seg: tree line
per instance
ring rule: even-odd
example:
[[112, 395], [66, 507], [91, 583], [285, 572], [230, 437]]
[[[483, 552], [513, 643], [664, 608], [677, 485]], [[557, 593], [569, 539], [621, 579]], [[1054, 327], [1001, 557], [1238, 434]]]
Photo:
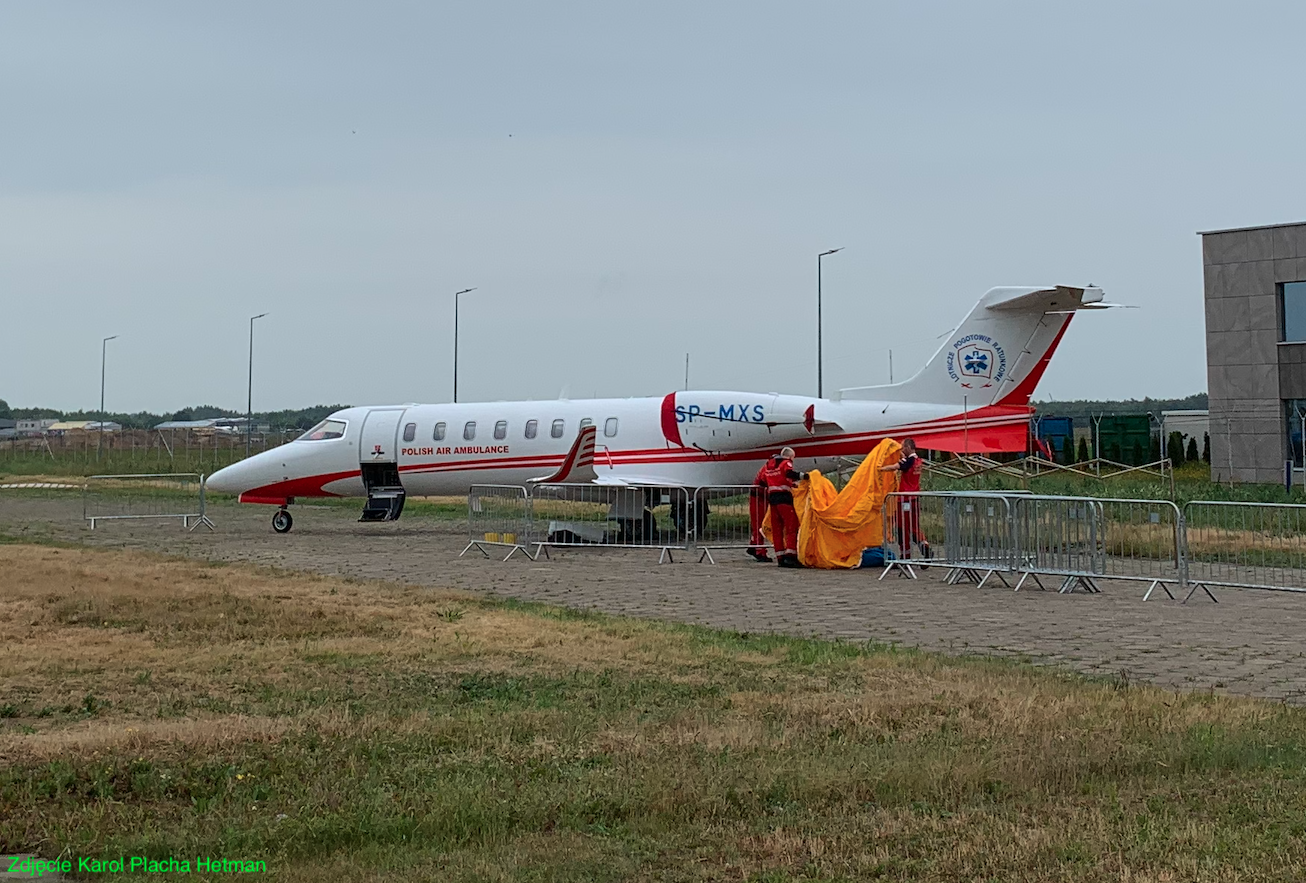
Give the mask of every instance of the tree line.
[[[91, 421], [105, 420], [120, 424], [124, 429], [149, 429], [163, 422], [201, 420], [220, 418], [245, 418], [245, 413], [210, 405], [199, 405], [182, 409], [172, 413], [159, 414], [142, 411], [133, 413], [88, 411], [84, 410], [68, 411], [39, 407], [25, 408], [12, 407], [4, 400], [0, 398], [0, 419], [50, 419], [72, 421], [84, 420]], [[309, 428], [332, 413], [348, 406], [341, 403], [286, 410], [254, 412], [253, 419], [256, 424], [264, 424], [278, 428]]]

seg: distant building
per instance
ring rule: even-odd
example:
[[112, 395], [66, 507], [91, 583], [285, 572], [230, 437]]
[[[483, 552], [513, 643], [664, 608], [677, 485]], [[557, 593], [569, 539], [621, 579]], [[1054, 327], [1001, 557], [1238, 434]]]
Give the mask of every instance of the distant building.
[[1287, 459], [1302, 467], [1302, 430], [1306, 423], [1306, 222], [1202, 232], [1212, 479], [1264, 483], [1281, 481]]
[[122, 430], [121, 424], [110, 421], [58, 421], [47, 427], [47, 432], [58, 433], [73, 431], [112, 432]]
[[43, 433], [58, 421], [53, 418], [42, 418], [40, 419], [20, 419], [16, 421], [16, 430], [19, 435], [38, 435]]
[[17, 421], [7, 418], [0, 418], [0, 439], [5, 439], [17, 437]]
[[1172, 432], [1180, 432], [1186, 445], [1189, 438], [1195, 439], [1200, 451], [1209, 433], [1210, 423], [1210, 410], [1174, 410], [1161, 412], [1162, 430], [1161, 442], [1163, 450]]

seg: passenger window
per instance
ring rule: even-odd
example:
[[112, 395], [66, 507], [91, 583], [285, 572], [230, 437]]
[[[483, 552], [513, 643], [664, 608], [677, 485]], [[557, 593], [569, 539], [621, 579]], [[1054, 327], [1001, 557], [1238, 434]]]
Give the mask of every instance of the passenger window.
[[495, 426], [494, 433], [494, 438], [497, 440], [502, 440], [506, 438], [508, 426], [507, 421], [498, 421]]
[[415, 439], [416, 431], [416, 423], [409, 423], [405, 425], [403, 432], [403, 440], [406, 442], [411, 442]]
[[561, 419], [557, 419], [553, 421], [551, 429], [551, 438], [560, 438], [564, 435], [565, 427], [565, 420]]
[[618, 431], [618, 418], [614, 417], [609, 417], [605, 423], [605, 436], [611, 438], [616, 436]]
[[433, 435], [433, 440], [440, 441], [444, 439], [446, 435], [446, 422], [439, 422], [435, 424]]
[[533, 439], [536, 437], [538, 428], [538, 420], [528, 420], [525, 426], [525, 439]]
[[472, 440], [475, 438], [476, 430], [476, 421], [470, 421], [465, 424], [463, 436], [465, 440]]
[[587, 427], [593, 425], [594, 421], [590, 418], [582, 418], [579, 424], [579, 429], [582, 430]]

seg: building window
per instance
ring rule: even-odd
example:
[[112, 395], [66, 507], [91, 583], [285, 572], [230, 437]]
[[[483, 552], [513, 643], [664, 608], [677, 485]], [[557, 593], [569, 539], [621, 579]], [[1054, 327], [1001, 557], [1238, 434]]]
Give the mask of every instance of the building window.
[[405, 425], [403, 432], [403, 440], [406, 442], [412, 442], [415, 438], [417, 428], [416, 423], [409, 423]]
[[533, 439], [536, 437], [538, 429], [538, 420], [531, 419], [525, 425], [525, 439]]
[[445, 422], [439, 422], [435, 424], [433, 435], [433, 440], [440, 441], [444, 439], [446, 435], [446, 431], [447, 427]]
[[560, 438], [563, 436], [565, 429], [565, 421], [562, 419], [557, 419], [553, 421], [551, 428], [551, 438]]
[[1281, 283], [1280, 287], [1281, 340], [1288, 342], [1306, 342], [1306, 281]]
[[605, 436], [611, 438], [616, 436], [618, 431], [618, 418], [614, 417], [610, 417], [605, 422]]
[[496, 423], [494, 431], [494, 438], [497, 440], [502, 440], [506, 438], [508, 427], [507, 421], [500, 420]]
[[476, 421], [469, 421], [465, 424], [463, 436], [465, 440], [474, 440], [476, 433]]
[[1294, 466], [1299, 468], [1303, 466], [1303, 422], [1306, 417], [1306, 399], [1283, 400], [1285, 415], [1285, 425], [1287, 437], [1287, 448], [1294, 462]]

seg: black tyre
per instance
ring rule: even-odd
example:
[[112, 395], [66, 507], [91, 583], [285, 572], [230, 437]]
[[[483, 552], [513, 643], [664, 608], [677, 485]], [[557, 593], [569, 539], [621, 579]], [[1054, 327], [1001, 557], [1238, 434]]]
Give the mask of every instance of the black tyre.
[[272, 524], [274, 531], [281, 534], [288, 533], [291, 529], [293, 525], [293, 518], [288, 510], [280, 509], [274, 515], [272, 519]]

